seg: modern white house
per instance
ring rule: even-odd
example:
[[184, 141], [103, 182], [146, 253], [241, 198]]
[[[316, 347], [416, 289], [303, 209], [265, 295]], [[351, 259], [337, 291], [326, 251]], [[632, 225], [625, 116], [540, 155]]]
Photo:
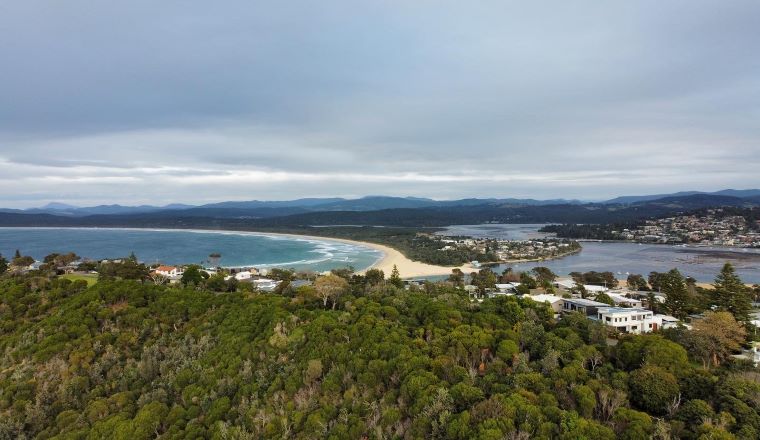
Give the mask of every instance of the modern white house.
[[629, 298], [622, 294], [610, 292], [606, 294], [612, 299], [616, 307], [643, 308], [642, 300], [637, 299], [633, 298]]
[[597, 309], [595, 317], [590, 317], [618, 330], [624, 333], [630, 333], [637, 334], [650, 332], [658, 330], [662, 327], [662, 320], [661, 315], [655, 315], [653, 311], [639, 308], [603, 307]]
[[596, 316], [598, 308], [609, 308], [608, 304], [581, 298], [564, 298], [562, 302], [562, 313], [579, 312], [587, 316]]
[[502, 293], [515, 292], [517, 288], [521, 283], [515, 282], [511, 283], [499, 283], [495, 284], [496, 289], [500, 292]]
[[269, 292], [274, 290], [278, 286], [279, 282], [275, 280], [264, 278], [255, 279], [251, 280], [251, 283], [259, 290]]
[[[571, 279], [559, 279], [553, 282], [554, 287], [563, 289], [568, 290], [575, 288], [578, 284], [575, 280]], [[583, 286], [587, 292], [594, 294], [603, 292], [607, 292], [609, 290], [607, 287], [595, 285], [583, 285]]]

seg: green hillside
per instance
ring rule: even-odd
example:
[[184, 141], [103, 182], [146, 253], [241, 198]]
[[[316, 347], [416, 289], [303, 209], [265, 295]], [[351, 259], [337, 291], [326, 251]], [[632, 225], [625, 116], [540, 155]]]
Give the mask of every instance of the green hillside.
[[576, 315], [555, 323], [546, 305], [510, 298], [490, 299], [474, 305], [461, 290], [441, 284], [410, 293], [385, 281], [352, 278], [349, 291], [324, 304], [310, 285], [284, 294], [217, 293], [191, 288], [160, 286], [126, 280], [102, 280], [88, 288], [86, 282], [28, 275], [6, 276], [0, 282], [0, 438], [113, 439], [386, 438], [511, 439], [528, 438], [594, 439], [695, 438], [757, 438], [760, 432], [760, 378], [750, 367], [725, 360], [705, 368], [697, 353], [659, 335], [629, 336], [608, 347], [604, 328]]

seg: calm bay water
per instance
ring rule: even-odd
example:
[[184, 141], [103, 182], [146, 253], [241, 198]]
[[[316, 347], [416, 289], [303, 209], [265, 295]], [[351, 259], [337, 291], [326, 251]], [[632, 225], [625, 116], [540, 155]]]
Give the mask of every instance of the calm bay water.
[[351, 265], [358, 270], [368, 267], [382, 256], [379, 252], [370, 248], [330, 240], [297, 238], [242, 232], [212, 231], [115, 229], [103, 228], [0, 228], [0, 253], [7, 257], [12, 256], [16, 249], [39, 260], [51, 253], [74, 252], [83, 257], [94, 259], [125, 257], [134, 252], [139, 260], [147, 263], [160, 262], [168, 264], [205, 263], [211, 253], [221, 253], [220, 266], [285, 267], [306, 270], [322, 271]]
[[[579, 253], [559, 259], [540, 262], [515, 263], [508, 265], [518, 270], [529, 270], [539, 265], [548, 267], [557, 274], [566, 275], [574, 271], [611, 271], [623, 279], [630, 273], [647, 274], [652, 271], [663, 272], [677, 267], [683, 274], [693, 277], [701, 282], [712, 282], [725, 262], [731, 262], [736, 268], [743, 281], [750, 283], [760, 283], [760, 249], [749, 249], [718, 247], [681, 247], [669, 245], [655, 245], [613, 242], [582, 242], [583, 250]], [[537, 231], [543, 225], [529, 224], [488, 224], [486, 225], [462, 225], [449, 227], [444, 233], [448, 235], [464, 235], [519, 240], [547, 236]], [[508, 266], [499, 266], [493, 269], [499, 272]]]

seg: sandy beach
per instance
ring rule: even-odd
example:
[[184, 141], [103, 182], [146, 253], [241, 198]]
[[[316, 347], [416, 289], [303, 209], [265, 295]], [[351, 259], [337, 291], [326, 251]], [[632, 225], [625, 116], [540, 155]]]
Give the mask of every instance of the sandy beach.
[[[394, 265], [398, 268], [401, 278], [409, 278], [442, 275], [449, 275], [455, 267], [450, 267], [433, 265], [411, 260], [405, 256], [399, 251], [388, 246], [368, 242], [338, 238], [293, 234], [271, 233], [266, 232], [260, 234], [269, 235], [276, 235], [307, 239], [335, 241], [360, 246], [368, 247], [376, 250], [382, 253], [382, 257], [369, 267], [357, 272], [362, 273], [369, 269], [380, 269], [385, 273], [386, 277], [390, 275]], [[468, 274], [476, 270], [470, 263], [457, 268]]]
[[[383, 253], [383, 257], [369, 268], [381, 269], [388, 277], [395, 266], [397, 267], [402, 278], [409, 278], [438, 275], [450, 275], [455, 267], [449, 267], [433, 265], [411, 260], [398, 251], [390, 247], [372, 243], [364, 242], [357, 242], [353, 241], [353, 243], [370, 247]], [[472, 265], [468, 264], [458, 268], [467, 274], [475, 270]]]
[[[382, 253], [382, 257], [366, 269], [358, 271], [360, 274], [365, 272], [369, 269], [380, 269], [385, 273], [386, 277], [390, 275], [394, 265], [398, 268], [401, 278], [409, 278], [442, 275], [449, 275], [455, 267], [450, 267], [433, 265], [411, 260], [405, 256], [399, 251], [388, 246], [374, 243], [340, 238], [296, 234], [244, 231], [253, 234], [280, 236], [313, 240], [330, 241], [335, 241], [358, 246], [369, 247]], [[478, 270], [469, 264], [457, 267], [467, 274]]]

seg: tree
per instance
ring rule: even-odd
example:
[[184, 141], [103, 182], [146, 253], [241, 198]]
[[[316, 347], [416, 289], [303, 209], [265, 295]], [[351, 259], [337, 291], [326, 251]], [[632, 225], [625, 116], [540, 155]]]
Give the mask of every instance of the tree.
[[747, 288], [735, 272], [733, 265], [727, 262], [717, 276], [713, 285], [714, 287], [712, 294], [714, 304], [721, 310], [727, 311], [733, 314], [736, 319], [743, 322], [748, 322], [750, 318], [750, 312], [752, 308], [751, 297]]
[[650, 290], [646, 280], [642, 275], [638, 274], [630, 274], [627, 278], [627, 284], [628, 288], [633, 290], [640, 291], [645, 291]]
[[16, 254], [12, 261], [12, 265], [18, 267], [26, 267], [31, 265], [36, 261], [30, 256], [21, 256], [19, 250], [16, 250]]
[[651, 290], [657, 292], [662, 292], [662, 288], [664, 280], [667, 276], [667, 273], [657, 272], [654, 271], [649, 273], [648, 279], [649, 285], [651, 286]]
[[[226, 292], [228, 288], [227, 282], [223, 273], [217, 273], [217, 274], [210, 276], [206, 282], [206, 288], [218, 292]], [[230, 278], [234, 280], [234, 277]]]
[[601, 292], [595, 297], [595, 301], [610, 305], [610, 306], [614, 306], [615, 304], [613, 300], [610, 296], [603, 292]]
[[705, 367], [709, 365], [718, 366], [729, 357], [732, 352], [739, 350], [746, 339], [746, 329], [734, 317], [730, 312], [706, 312], [703, 318], [692, 322], [692, 330], [686, 333], [684, 343], [694, 356], [702, 360]]
[[191, 265], [185, 269], [181, 278], [181, 283], [186, 286], [191, 284], [195, 285], [199, 285], [203, 282], [204, 278], [203, 273], [206, 272], [201, 272], [200, 267], [196, 265]]
[[552, 283], [558, 276], [547, 267], [539, 266], [532, 269], [536, 279], [542, 285], [547, 282]]
[[389, 280], [390, 284], [398, 288], [403, 288], [404, 286], [403, 280], [401, 278], [400, 273], [396, 265], [394, 264]]
[[665, 295], [665, 299], [664, 306], [672, 315], [681, 319], [685, 318], [689, 314], [690, 306], [690, 300], [684, 278], [677, 269], [674, 268], [667, 273], [666, 276], [660, 279], [662, 291]]
[[639, 407], [650, 413], [658, 415], [662, 415], [666, 414], [671, 406], [679, 397], [679, 386], [675, 377], [663, 369], [655, 366], [648, 365], [632, 372], [629, 379], [629, 385], [631, 392], [631, 400]]
[[456, 287], [460, 288], [464, 287], [464, 280], [465, 274], [458, 268], [454, 268], [456, 269], [452, 269], [452, 273], [449, 275], [448, 280], [450, 282]]
[[385, 280], [385, 276], [383, 270], [373, 268], [366, 271], [364, 278], [366, 284], [371, 286], [381, 284]]
[[538, 287], [538, 285], [537, 281], [526, 272], [521, 272], [520, 275], [520, 283], [524, 285], [529, 289], [534, 289]]
[[322, 276], [317, 278], [314, 285], [315, 291], [317, 295], [322, 301], [325, 308], [327, 308], [328, 301], [332, 301], [332, 308], [334, 309], [337, 302], [337, 298], [348, 290], [349, 286], [348, 282], [343, 278], [333, 274]]
[[0, 275], [4, 274], [7, 271], [8, 267], [8, 262], [0, 253]]

